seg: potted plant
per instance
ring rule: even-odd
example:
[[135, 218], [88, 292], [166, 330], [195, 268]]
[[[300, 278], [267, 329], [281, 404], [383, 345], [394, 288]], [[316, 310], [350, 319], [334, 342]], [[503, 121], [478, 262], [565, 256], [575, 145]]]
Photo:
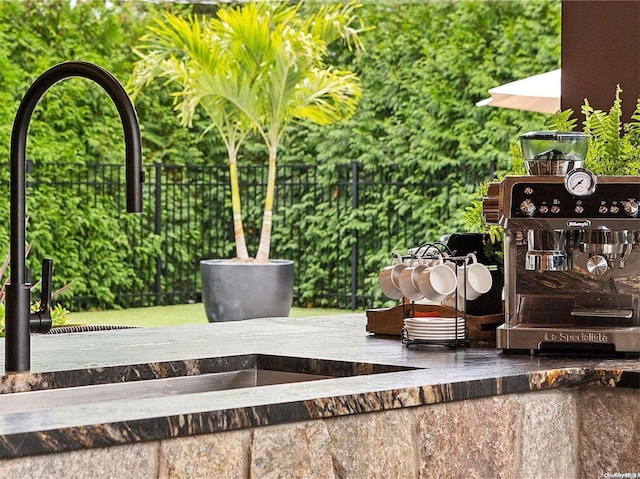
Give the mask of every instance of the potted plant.
[[[357, 5], [324, 4], [307, 19], [300, 16], [301, 2], [293, 6], [284, 2], [251, 2], [240, 6], [219, 8], [215, 17], [192, 16], [185, 19], [168, 14], [149, 29], [136, 52], [141, 58], [136, 64], [129, 84], [134, 96], [156, 78], [164, 78], [175, 87], [175, 110], [183, 126], [190, 126], [197, 108], [205, 112], [210, 122], [205, 132], [215, 130], [225, 143], [228, 155], [236, 256], [233, 260], [206, 260], [202, 262], [203, 300], [210, 321], [245, 319], [255, 317], [288, 315], [293, 295], [293, 262], [285, 260], [270, 260], [271, 229], [276, 177], [277, 152], [286, 128], [291, 122], [305, 120], [321, 124], [329, 124], [348, 119], [354, 114], [360, 97], [359, 81], [354, 73], [338, 70], [326, 64], [327, 45], [342, 38], [349, 47], [362, 48], [358, 33], [363, 30], [354, 13]], [[258, 133], [268, 150], [268, 177], [259, 247], [254, 259], [249, 256], [245, 240], [237, 172], [238, 153], [243, 141], [252, 132]]]

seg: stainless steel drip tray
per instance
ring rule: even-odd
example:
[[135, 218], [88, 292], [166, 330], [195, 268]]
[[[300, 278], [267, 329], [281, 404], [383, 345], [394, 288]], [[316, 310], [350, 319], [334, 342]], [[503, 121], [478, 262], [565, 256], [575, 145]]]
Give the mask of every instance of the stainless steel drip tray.
[[527, 351], [565, 353], [586, 353], [623, 354], [638, 357], [640, 350], [640, 327], [617, 328], [613, 327], [592, 328], [586, 327], [535, 327], [521, 324], [510, 327], [506, 324], [497, 328], [497, 347], [506, 352]]
[[598, 308], [576, 307], [571, 310], [571, 316], [595, 318], [605, 318], [609, 319], [613, 318], [618, 319], [632, 319], [634, 313], [633, 309], [614, 309]]
[[637, 302], [632, 295], [588, 294], [571, 294], [567, 295], [523, 295], [519, 296], [518, 323], [533, 327], [633, 327], [640, 326], [640, 322]]
[[[140, 379], [123, 382], [113, 382], [0, 394], [0, 415], [53, 409], [63, 407], [123, 400], [135, 400], [247, 388], [322, 380], [336, 378], [410, 370], [415, 368], [398, 366], [304, 358], [255, 354], [204, 359], [200, 361], [205, 371], [162, 378]], [[113, 367], [114, 371], [136, 368], [146, 369], [150, 365]], [[172, 370], [166, 363], [161, 369], [168, 371]], [[77, 376], [82, 376], [83, 371], [76, 371]], [[61, 375], [69, 373], [61, 371]]]

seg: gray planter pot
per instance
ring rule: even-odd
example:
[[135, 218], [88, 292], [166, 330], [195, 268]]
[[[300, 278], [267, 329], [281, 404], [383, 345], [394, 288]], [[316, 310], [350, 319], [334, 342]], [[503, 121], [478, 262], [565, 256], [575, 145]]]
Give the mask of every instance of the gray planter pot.
[[270, 263], [258, 264], [233, 263], [225, 260], [201, 260], [202, 291], [203, 301], [209, 322], [232, 321], [264, 317], [285, 317], [289, 315], [293, 296], [293, 260], [270, 260]]

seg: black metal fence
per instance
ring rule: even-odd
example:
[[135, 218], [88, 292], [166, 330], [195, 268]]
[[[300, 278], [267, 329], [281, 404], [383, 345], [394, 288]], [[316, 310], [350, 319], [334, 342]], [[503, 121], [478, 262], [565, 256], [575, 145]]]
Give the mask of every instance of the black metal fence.
[[[456, 219], [464, 205], [458, 204], [458, 187], [447, 181], [419, 178], [410, 173], [405, 176], [396, 168], [365, 168], [356, 162], [329, 168], [313, 165], [280, 165], [278, 174], [271, 257], [293, 259], [295, 263], [294, 303], [298, 305], [349, 308], [370, 307], [380, 300], [376, 285], [377, 272], [392, 251], [432, 240]], [[199, 262], [206, 258], [226, 258], [234, 256], [232, 223], [226, 166], [169, 166], [157, 163], [145, 166], [144, 213], [139, 215], [122, 215], [120, 222], [130, 241], [129, 263], [135, 272], [138, 287], [115, 291], [118, 305], [124, 307], [175, 304], [201, 300]], [[30, 169], [29, 188], [60, 187], [73, 191], [87, 201], [98, 202], [106, 197], [121, 212], [124, 202], [124, 168], [119, 165], [90, 165], [67, 168], [62, 165], [48, 165], [59, 174], [43, 173], [35, 166]], [[257, 249], [262, 212], [263, 192], [266, 186], [266, 169], [261, 166], [241, 166], [240, 171], [241, 191], [248, 245], [251, 253]], [[64, 302], [69, 309], [80, 310], [89, 307], [110, 307], [97, 303], [90, 295], [78, 296]], [[479, 177], [464, 178], [464, 182], [471, 185], [489, 177], [490, 171]]]

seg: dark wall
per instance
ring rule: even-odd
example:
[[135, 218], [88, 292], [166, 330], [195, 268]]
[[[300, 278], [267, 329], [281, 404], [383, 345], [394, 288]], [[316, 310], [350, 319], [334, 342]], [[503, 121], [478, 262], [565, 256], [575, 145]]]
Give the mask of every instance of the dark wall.
[[634, 0], [562, 0], [562, 40], [561, 63], [562, 70], [561, 103], [562, 109], [572, 108], [581, 121], [583, 117], [579, 113], [586, 97], [594, 108], [608, 111], [613, 102], [616, 86], [620, 85], [623, 91], [622, 96], [624, 117], [623, 121], [628, 121], [640, 92], [640, 1]]

